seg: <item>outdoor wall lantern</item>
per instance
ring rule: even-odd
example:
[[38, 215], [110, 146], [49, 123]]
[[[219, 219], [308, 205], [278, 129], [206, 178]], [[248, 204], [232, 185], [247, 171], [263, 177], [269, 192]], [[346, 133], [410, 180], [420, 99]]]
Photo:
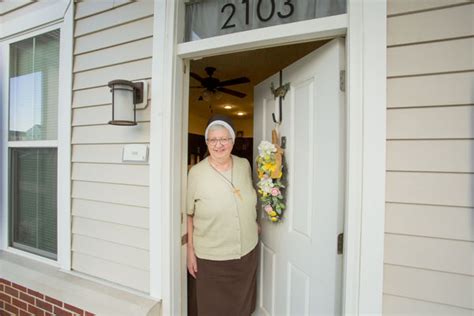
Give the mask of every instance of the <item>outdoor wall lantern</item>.
[[108, 124], [122, 126], [133, 126], [137, 125], [136, 115], [136, 111], [147, 107], [147, 82], [145, 81], [134, 82], [126, 80], [118, 80], [109, 81], [108, 85], [112, 94], [112, 120], [108, 122]]

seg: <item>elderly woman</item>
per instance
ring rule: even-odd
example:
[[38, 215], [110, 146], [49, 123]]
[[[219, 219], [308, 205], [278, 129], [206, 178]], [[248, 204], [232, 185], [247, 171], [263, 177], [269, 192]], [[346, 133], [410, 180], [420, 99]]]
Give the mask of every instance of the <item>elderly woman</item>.
[[257, 200], [252, 181], [250, 164], [246, 159], [231, 155], [236, 134], [228, 117], [216, 116], [210, 120], [204, 134], [210, 156], [191, 168], [188, 178], [187, 201], [187, 222], [188, 232], [187, 263], [189, 273], [196, 279], [197, 312], [199, 316], [228, 316], [235, 315], [242, 316], [249, 315], [255, 310], [258, 231], [256, 219], [256, 206]]

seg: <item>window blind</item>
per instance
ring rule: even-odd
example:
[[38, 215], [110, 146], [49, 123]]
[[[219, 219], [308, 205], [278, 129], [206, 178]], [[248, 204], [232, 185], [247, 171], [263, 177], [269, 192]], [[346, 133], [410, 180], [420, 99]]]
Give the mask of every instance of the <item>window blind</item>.
[[48, 257], [55, 258], [57, 251], [57, 193], [57, 149], [53, 148], [11, 148], [11, 184], [12, 218], [13, 246], [25, 250], [35, 252]]
[[9, 141], [32, 140], [57, 140], [57, 115], [59, 56], [59, 29], [35, 37], [11, 44], [10, 48], [9, 105]]

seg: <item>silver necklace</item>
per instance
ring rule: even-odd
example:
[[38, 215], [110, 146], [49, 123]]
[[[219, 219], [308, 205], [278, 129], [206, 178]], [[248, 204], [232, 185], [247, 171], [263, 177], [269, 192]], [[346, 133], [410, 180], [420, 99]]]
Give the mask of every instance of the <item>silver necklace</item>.
[[241, 201], [242, 199], [242, 195], [241, 197], [240, 189], [236, 188], [234, 184], [233, 183], [233, 161], [232, 159], [231, 172], [231, 178], [230, 180], [223, 174], [211, 163], [211, 159], [209, 159], [209, 164], [211, 167], [213, 169], [228, 183], [231, 185], [233, 194], [235, 194]]

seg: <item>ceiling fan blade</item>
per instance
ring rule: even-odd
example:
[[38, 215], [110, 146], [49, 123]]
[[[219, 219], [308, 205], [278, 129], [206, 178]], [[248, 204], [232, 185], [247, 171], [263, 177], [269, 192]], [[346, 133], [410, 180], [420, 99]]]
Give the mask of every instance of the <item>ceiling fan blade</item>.
[[190, 76], [201, 83], [202, 84], [203, 84], [203, 80], [205, 80], [197, 74], [192, 72], [190, 72]]
[[221, 87], [219, 87], [215, 89], [217, 90], [240, 98], [244, 98], [246, 95], [246, 94], [241, 92], [225, 88]]
[[251, 82], [250, 81], [247, 77], [242, 77], [233, 79], [229, 80], [226, 80], [219, 83], [219, 85], [220, 87], [232, 85], [247, 83]]

